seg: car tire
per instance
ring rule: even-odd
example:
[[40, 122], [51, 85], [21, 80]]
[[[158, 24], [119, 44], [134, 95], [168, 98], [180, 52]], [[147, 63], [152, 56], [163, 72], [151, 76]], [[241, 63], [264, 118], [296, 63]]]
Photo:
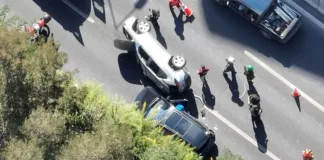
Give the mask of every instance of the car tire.
[[261, 29], [260, 30], [260, 34], [261, 32], [262, 36], [268, 39], [271, 39], [271, 35], [265, 31]]
[[131, 36], [123, 26], [123, 32], [126, 38], [126, 39], [131, 40], [133, 39]]
[[174, 68], [177, 69], [181, 69], [186, 65], [186, 61], [184, 57], [180, 56], [173, 56], [171, 60], [171, 62]]
[[140, 33], [145, 33], [150, 31], [151, 29], [151, 27], [148, 21], [139, 21], [136, 26], [137, 31]]
[[214, 0], [215, 3], [222, 6], [226, 4], [221, 0]]

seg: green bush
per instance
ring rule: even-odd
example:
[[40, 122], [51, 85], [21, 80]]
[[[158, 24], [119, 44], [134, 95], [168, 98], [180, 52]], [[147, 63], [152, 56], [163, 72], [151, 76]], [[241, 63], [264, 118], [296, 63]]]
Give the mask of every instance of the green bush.
[[218, 156], [216, 160], [244, 160], [242, 156], [235, 154], [232, 153], [230, 149], [225, 147], [222, 152], [220, 156]]
[[42, 160], [43, 158], [44, 148], [38, 146], [37, 143], [37, 139], [31, 139], [27, 141], [19, 140], [15, 139], [11, 139], [10, 143], [6, 146], [4, 153], [4, 156], [9, 160]]

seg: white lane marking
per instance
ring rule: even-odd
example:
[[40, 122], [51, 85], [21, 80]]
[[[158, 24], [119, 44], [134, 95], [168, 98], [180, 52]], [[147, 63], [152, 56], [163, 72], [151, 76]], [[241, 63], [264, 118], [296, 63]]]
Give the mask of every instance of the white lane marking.
[[[252, 144], [258, 148], [262, 151], [264, 151], [268, 156], [274, 160], [281, 160], [271, 152], [263, 147], [264, 146], [258, 145], [258, 144], [255, 140], [241, 130], [232, 123], [225, 118], [217, 112], [213, 110], [212, 110], [205, 104], [203, 102], [202, 98], [200, 96], [194, 95], [194, 97], [199, 99], [202, 103], [203, 104], [204, 104], [203, 107], [211, 113], [217, 118], [227, 125], [229, 127], [235, 131], [244, 138]], [[217, 129], [216, 125], [215, 127], [215, 128]]]
[[244, 53], [247, 56], [256, 62], [273, 75], [284, 83], [289, 87], [292, 89], [298, 88], [298, 90], [300, 93], [302, 97], [303, 97], [316, 107], [323, 112], [324, 112], [324, 107], [314, 100], [304, 92], [294, 85], [287, 80], [272, 69], [264, 63], [249, 52], [245, 50]]
[[206, 109], [215, 116], [229, 127], [235, 131], [244, 138], [252, 144], [258, 148], [262, 151], [265, 151], [266, 156], [267, 155], [274, 160], [280, 160], [280, 159], [267, 149], [266, 149], [262, 146], [258, 144], [255, 140], [241, 130], [232, 123], [225, 118], [217, 112], [208, 108], [209, 107], [205, 106]]
[[95, 23], [94, 19], [93, 19], [88, 15], [83, 12], [67, 0], [60, 0], [63, 2], [79, 14], [83, 17], [88, 21], [92, 23]]
[[309, 13], [299, 6], [294, 2], [291, 0], [287, 0], [285, 1], [289, 1], [292, 6], [304, 14], [304, 16], [308, 17], [308, 18], [321, 28], [324, 29], [324, 24]]

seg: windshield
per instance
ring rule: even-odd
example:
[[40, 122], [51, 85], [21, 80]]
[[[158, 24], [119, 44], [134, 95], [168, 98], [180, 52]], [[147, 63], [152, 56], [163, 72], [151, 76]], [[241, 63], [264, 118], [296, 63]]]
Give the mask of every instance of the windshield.
[[170, 103], [163, 99], [159, 99], [155, 104], [153, 104], [154, 106], [149, 110], [145, 113], [145, 117], [148, 117], [153, 119], [154, 120], [158, 120], [158, 121], [162, 119], [166, 114], [170, 106]]

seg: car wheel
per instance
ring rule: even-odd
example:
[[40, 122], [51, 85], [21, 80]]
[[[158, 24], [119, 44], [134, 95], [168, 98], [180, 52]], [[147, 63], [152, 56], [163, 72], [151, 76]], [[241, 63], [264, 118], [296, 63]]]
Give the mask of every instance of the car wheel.
[[125, 36], [128, 40], [132, 40], [133, 39], [124, 27], [123, 28], [123, 32]]
[[150, 24], [146, 21], [139, 21], [137, 24], [136, 28], [139, 33], [142, 33], [149, 32], [151, 28]]
[[263, 36], [264, 37], [268, 39], [271, 39], [271, 35], [267, 33], [267, 32], [261, 29], [260, 32]]
[[185, 66], [186, 62], [185, 58], [181, 56], [173, 56], [171, 62], [172, 60], [172, 64], [175, 69], [181, 69]]
[[226, 4], [221, 0], [214, 0], [217, 4], [222, 6]]

